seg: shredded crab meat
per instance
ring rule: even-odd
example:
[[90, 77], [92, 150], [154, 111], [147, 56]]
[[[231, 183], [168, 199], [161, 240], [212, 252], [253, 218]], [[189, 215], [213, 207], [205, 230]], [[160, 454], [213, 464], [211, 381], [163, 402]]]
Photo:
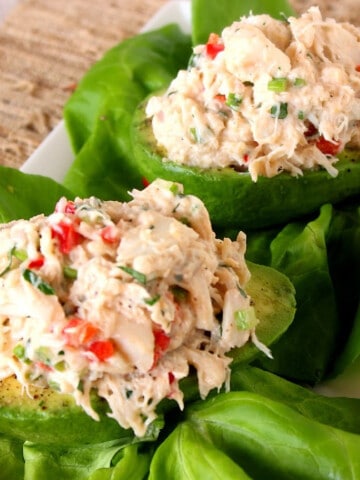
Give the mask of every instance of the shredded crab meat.
[[242, 18], [223, 30], [221, 37], [211, 35], [207, 44], [195, 46], [192, 61], [187, 70], [181, 70], [163, 95], [150, 97], [145, 112], [151, 120], [152, 129], [160, 151], [164, 153], [164, 161], [170, 159], [181, 164], [203, 168], [231, 167], [240, 172], [247, 171], [255, 182], [259, 176], [272, 177], [284, 171], [297, 177], [307, 170], [324, 169], [332, 176], [337, 176], [337, 154], [348, 145], [359, 148], [360, 92], [360, 30], [349, 24], [322, 17], [318, 7], [312, 7], [298, 18], [290, 17], [287, 22], [274, 19], [267, 15], [252, 15]]
[[73, 202], [61, 198], [52, 214], [2, 225], [0, 234], [0, 379], [14, 374], [26, 392], [31, 384], [54, 388], [60, 392], [73, 395], [76, 401], [95, 420], [98, 416], [91, 406], [90, 394], [93, 389], [108, 402], [111, 416], [125, 428], [132, 428], [138, 437], [144, 435], [148, 426], [156, 417], [156, 407], [163, 398], [172, 398], [183, 408], [183, 394], [178, 383], [194, 369], [197, 373], [200, 395], [204, 398], [212, 390], [228, 385], [230, 358], [226, 355], [233, 347], [239, 347], [252, 340], [262, 349], [255, 336], [256, 320], [239, 327], [235, 317], [241, 313], [251, 316], [251, 301], [244, 291], [250, 275], [244, 259], [246, 236], [240, 232], [236, 241], [215, 239], [206, 207], [198, 198], [184, 194], [180, 184], [158, 180], [142, 191], [132, 190], [132, 201], [125, 203], [99, 200], [95, 198], [77, 199]]

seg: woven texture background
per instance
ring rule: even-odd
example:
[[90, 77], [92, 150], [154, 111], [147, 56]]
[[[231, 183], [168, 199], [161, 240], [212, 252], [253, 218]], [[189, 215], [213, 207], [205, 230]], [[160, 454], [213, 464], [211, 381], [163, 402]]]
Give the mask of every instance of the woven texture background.
[[[136, 34], [146, 22], [168, 0], [103, 0], [99, 1], [79, 0], [23, 0], [0, 27], [0, 164], [19, 168], [61, 119], [63, 106], [76, 83], [93, 63], [109, 48], [123, 39]], [[290, 0], [299, 13], [313, 4], [318, 3], [324, 14], [342, 20], [348, 20], [360, 25], [360, 17], [359, 0], [320, 0], [316, 2], [309, 0]]]

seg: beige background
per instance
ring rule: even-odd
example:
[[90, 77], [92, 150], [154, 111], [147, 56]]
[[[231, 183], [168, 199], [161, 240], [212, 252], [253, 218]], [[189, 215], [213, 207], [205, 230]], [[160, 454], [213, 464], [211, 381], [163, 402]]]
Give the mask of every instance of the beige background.
[[[19, 0], [14, 8], [15, 0], [0, 0], [0, 16], [6, 18], [0, 22], [0, 164], [19, 168], [61, 119], [63, 106], [76, 83], [93, 63], [109, 48], [123, 39], [137, 33], [150, 17], [169, 0]], [[360, 25], [360, 0], [319, 0], [319, 5], [325, 14], [343, 20], [348, 19]], [[302, 11], [315, 2], [311, 0], [290, 0], [297, 10]]]

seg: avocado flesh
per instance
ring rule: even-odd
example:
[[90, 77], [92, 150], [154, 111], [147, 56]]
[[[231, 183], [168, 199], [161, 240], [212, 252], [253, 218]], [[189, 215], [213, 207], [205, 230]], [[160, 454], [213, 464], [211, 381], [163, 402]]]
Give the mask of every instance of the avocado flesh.
[[[50, 388], [34, 387], [29, 388], [30, 396], [25, 392], [15, 377], [11, 376], [0, 382], [0, 433], [24, 440], [51, 445], [71, 446], [102, 442], [116, 439], [120, 439], [125, 443], [131, 442], [134, 438], [132, 431], [123, 429], [115, 420], [107, 416], [108, 408], [107, 402], [93, 393], [92, 398], [92, 406], [98, 413], [101, 421], [96, 421], [86, 414], [81, 407], [77, 406], [72, 396], [60, 393]], [[260, 322], [257, 328], [257, 336], [264, 344], [269, 345], [278, 339], [291, 323], [295, 313], [295, 295], [294, 288], [286, 276], [269, 267], [257, 265], [247, 262], [252, 275], [247, 287], [247, 292], [252, 298], [257, 316]], [[250, 342], [244, 346], [231, 352], [234, 362], [246, 362], [251, 360], [262, 353]], [[186, 400], [190, 400], [197, 396], [197, 382], [195, 376], [182, 382], [182, 387]], [[158, 409], [160, 413], [168, 409], [168, 405], [165, 401]]]
[[93, 407], [99, 414], [101, 420], [97, 421], [88, 416], [82, 408], [76, 405], [74, 398], [70, 395], [59, 393], [50, 388], [31, 386], [28, 395], [14, 376], [10, 376], [0, 382], [0, 432], [15, 438], [49, 445], [74, 446], [81, 444], [98, 443], [121, 438], [126, 442], [134, 436], [130, 430], [125, 430], [113, 419], [107, 416], [108, 407], [106, 402], [94, 394], [92, 398]]
[[[296, 309], [295, 290], [293, 285], [286, 276], [273, 268], [257, 264], [247, 261], [248, 267], [251, 273], [251, 277], [246, 286], [246, 291], [252, 300], [259, 323], [256, 328], [256, 334], [258, 338], [264, 345], [269, 346], [275, 343], [288, 328], [292, 322]], [[258, 356], [264, 354], [250, 341], [239, 349], [234, 349], [230, 353], [234, 363], [248, 363]]]
[[338, 171], [337, 177], [331, 177], [326, 170], [304, 171], [304, 175], [296, 177], [284, 172], [272, 178], [260, 176], [255, 183], [247, 172], [236, 172], [232, 168], [215, 169], [203, 169], [181, 165], [166, 158], [166, 154], [160, 150], [152, 131], [151, 122], [145, 115], [146, 100], [137, 107], [133, 118], [131, 135], [133, 144], [134, 166], [145, 179], [150, 182], [157, 178], [161, 178], [182, 183], [186, 194], [193, 194], [202, 199], [208, 209], [214, 228], [230, 228], [250, 230], [283, 224], [300, 217], [314, 212], [325, 203], [337, 203], [360, 193], [360, 150], [346, 150], [339, 155], [339, 160], [335, 165]]

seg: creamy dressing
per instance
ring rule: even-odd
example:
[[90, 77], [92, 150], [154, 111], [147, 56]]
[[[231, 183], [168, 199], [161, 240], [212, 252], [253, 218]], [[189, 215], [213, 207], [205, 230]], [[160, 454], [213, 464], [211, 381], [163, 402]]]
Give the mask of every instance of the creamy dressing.
[[182, 409], [183, 395], [178, 382], [189, 374], [190, 367], [194, 367], [197, 373], [200, 394], [203, 398], [213, 389], [228, 383], [230, 358], [226, 354], [232, 347], [241, 347], [250, 339], [268, 354], [268, 350], [258, 342], [255, 332], [254, 310], [244, 289], [249, 278], [249, 272], [244, 259], [246, 236], [240, 232], [236, 241], [215, 239], [206, 208], [198, 198], [183, 194], [182, 187], [174, 183], [157, 180], [142, 191], [133, 190], [131, 202], [124, 203], [91, 199], [68, 201], [64, 198], [59, 201], [53, 214], [10, 223], [0, 228], [0, 379], [15, 374], [25, 389], [32, 384], [53, 388], [73, 396], [90, 416], [98, 418], [90, 403], [90, 391], [94, 389], [107, 400], [113, 417], [125, 428], [131, 428], [140, 437], [156, 416], [155, 408], [164, 397], [174, 399]]
[[332, 19], [323, 19], [318, 7], [312, 7], [298, 18], [290, 17], [287, 22], [274, 19], [267, 15], [250, 15], [224, 29], [221, 36], [211, 35], [207, 44], [196, 46], [188, 69], [180, 71], [163, 96], [151, 96], [145, 112], [152, 121], [152, 128], [160, 151], [164, 152], [164, 161], [169, 159], [181, 164], [205, 168], [231, 167], [241, 172], [248, 171], [255, 182], [259, 176], [271, 177], [285, 171], [293, 175], [302, 175], [305, 170], [323, 168], [332, 176], [336, 176], [336, 155], [347, 145], [359, 147], [360, 93], [360, 30], [348, 23], [338, 23]]

